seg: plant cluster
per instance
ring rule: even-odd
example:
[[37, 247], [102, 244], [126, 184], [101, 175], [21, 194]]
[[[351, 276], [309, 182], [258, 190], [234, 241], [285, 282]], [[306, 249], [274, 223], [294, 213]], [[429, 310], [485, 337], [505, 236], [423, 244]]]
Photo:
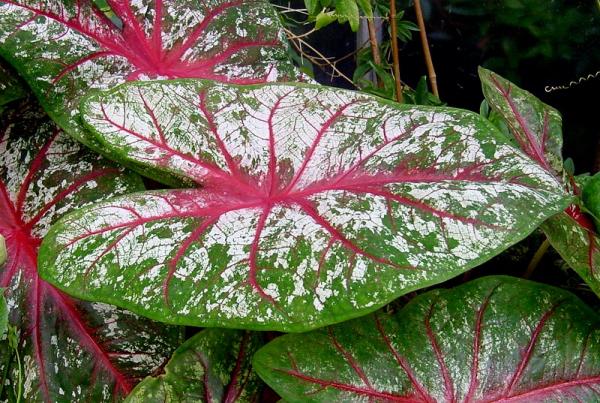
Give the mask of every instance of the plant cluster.
[[[600, 295], [599, 175], [575, 177], [563, 159], [560, 113], [491, 71], [480, 69], [485, 102], [480, 114], [448, 107], [402, 104], [370, 94], [315, 85], [290, 62], [280, 20], [270, 4], [261, 0], [106, 0], [56, 0], [50, 1], [10, 0], [0, 3], [0, 55], [10, 64], [0, 70], [0, 277], [6, 301], [0, 301], [0, 348], [1, 398], [10, 401], [259, 401], [266, 383], [286, 401], [592, 401], [600, 399], [600, 316], [568, 291], [518, 278], [489, 275], [450, 289], [426, 289], [483, 264], [540, 228], [549, 242], [596, 294]], [[165, 185], [146, 191], [140, 174]], [[206, 328], [184, 341], [186, 326]], [[389, 303], [419, 291], [407, 304]]]

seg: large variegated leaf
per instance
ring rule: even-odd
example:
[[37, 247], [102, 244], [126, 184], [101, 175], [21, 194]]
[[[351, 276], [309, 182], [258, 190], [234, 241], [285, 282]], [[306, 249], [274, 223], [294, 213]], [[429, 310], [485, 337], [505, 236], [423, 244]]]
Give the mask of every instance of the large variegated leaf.
[[43, 276], [69, 293], [83, 298], [113, 303], [155, 319], [182, 324], [298, 331], [362, 315], [409, 291], [443, 281], [481, 263], [529, 234], [541, 221], [565, 207], [569, 200], [555, 179], [505, 141], [487, 121], [469, 112], [446, 108], [406, 107], [354, 92], [303, 85], [232, 86], [193, 80], [176, 82], [133, 83], [90, 98], [83, 107], [86, 123], [114, 153], [204, 183], [204, 188], [140, 193], [104, 202], [70, 215], [50, 232], [41, 250]]
[[276, 339], [256, 353], [253, 366], [262, 378], [288, 402], [452, 402], [594, 402], [600, 400], [600, 317], [572, 294], [556, 288], [508, 277], [486, 277], [449, 290], [434, 290], [416, 298], [394, 315], [380, 313], [325, 329], [303, 334], [286, 335]]
[[563, 172], [562, 148], [563, 141], [562, 136], [562, 118], [557, 110], [542, 102], [532, 94], [516, 86], [511, 82], [492, 72], [480, 67], [479, 74], [484, 95], [489, 105], [504, 119], [519, 147], [547, 170], [559, 174]]
[[[555, 109], [543, 103], [532, 94], [519, 88], [493, 72], [480, 68], [479, 72], [485, 97], [490, 106], [504, 119], [521, 149], [548, 171], [559, 178], [568, 176], [562, 170], [562, 140], [561, 117]], [[543, 224], [542, 228], [551, 244], [561, 256], [584, 280], [596, 294], [600, 296], [600, 239], [591, 220], [574, 204], [564, 211], [552, 217]], [[568, 182], [564, 182], [562, 186], [578, 196], [580, 191], [575, 179]]]
[[0, 270], [0, 287], [6, 288], [11, 324], [18, 329], [19, 345], [16, 352], [3, 344], [0, 348], [0, 371], [4, 375], [2, 400], [15, 401], [21, 393], [24, 401], [64, 402], [69, 401], [115, 401], [126, 395], [139, 379], [150, 373], [165, 361], [179, 341], [179, 330], [142, 319], [131, 313], [105, 304], [84, 302], [72, 299], [38, 277], [36, 259], [41, 239], [51, 224], [63, 214], [107, 196], [116, 195], [140, 188], [139, 179], [125, 174], [90, 153], [83, 152], [76, 142], [62, 132], [37, 109], [18, 104], [18, 111], [7, 112], [2, 118], [2, 129], [0, 133], [0, 234], [7, 239], [8, 261]]
[[139, 384], [126, 399], [130, 403], [169, 403], [222, 402], [227, 403], [240, 402], [258, 402], [263, 384], [251, 367], [251, 359], [257, 349], [263, 345], [263, 336], [259, 333], [220, 329], [206, 329], [194, 336], [176, 350], [165, 369], [165, 373], [156, 377], [148, 377]]
[[[299, 75], [288, 58], [278, 17], [266, 0], [108, 0], [113, 17], [111, 21], [92, 0], [52, 0], [48, 1], [10, 0], [0, 3], [0, 54], [8, 59], [28, 82], [50, 115], [71, 135], [100, 152], [102, 148], [79, 125], [76, 112], [80, 98], [90, 90], [96, 88], [105, 89], [128, 80], [162, 77], [192, 77], [244, 84], [271, 81], [294, 81]], [[153, 172], [142, 172], [157, 179], [174, 184], [174, 179], [158, 176]]]

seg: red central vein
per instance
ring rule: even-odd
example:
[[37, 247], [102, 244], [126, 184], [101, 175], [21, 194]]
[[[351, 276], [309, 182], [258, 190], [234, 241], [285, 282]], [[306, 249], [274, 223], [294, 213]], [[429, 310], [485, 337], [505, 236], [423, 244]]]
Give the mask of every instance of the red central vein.
[[205, 402], [212, 402], [212, 394], [210, 389], [209, 376], [209, 366], [207, 361], [203, 354], [199, 352], [195, 351], [194, 352], [203, 369], [204, 373], [202, 379], [205, 395]]
[[294, 177], [286, 188], [283, 193], [288, 195], [302, 176], [322, 138], [332, 125], [342, 116], [344, 111], [359, 101], [355, 100], [342, 106], [326, 120], [317, 133], [308, 151], [307, 152], [301, 165], [297, 171]]
[[336, 350], [341, 353], [345, 360], [362, 381], [369, 390], [374, 390], [368, 378], [360, 366], [356, 361], [352, 355], [347, 350], [343, 348], [335, 336], [332, 327], [327, 327], [328, 335]]
[[223, 3], [217, 7], [214, 8], [204, 16], [203, 21], [199, 23], [189, 35], [186, 40], [181, 46], [177, 47], [170, 51], [166, 59], [167, 64], [176, 60], [180, 60], [184, 53], [192, 47], [199, 39], [202, 34], [213, 20], [216, 17], [228, 9], [239, 6], [243, 4], [243, 0], [230, 1], [232, 2]]
[[163, 281], [163, 295], [165, 303], [168, 307], [170, 305], [169, 298], [169, 289], [170, 283], [177, 269], [177, 265], [184, 255], [194, 242], [196, 242], [205, 232], [208, 227], [212, 225], [218, 220], [218, 216], [216, 217], [209, 217], [203, 222], [185, 239], [177, 250], [175, 254], [168, 264], [168, 272]]
[[238, 387], [238, 378], [240, 374], [242, 368], [242, 364], [246, 356], [246, 349], [250, 339], [250, 332], [245, 332], [243, 337], [241, 341], [236, 360], [236, 364], [232, 373], [230, 381], [226, 389], [224, 398], [222, 403], [235, 403], [242, 392], [242, 388]]
[[18, 193], [15, 206], [17, 213], [22, 216], [24, 212], [23, 209], [27, 193], [34, 177], [39, 171], [42, 165], [46, 160], [47, 154], [50, 148], [60, 133], [60, 130], [56, 129], [53, 134], [39, 151], [31, 163]]
[[412, 385], [421, 397], [423, 402], [431, 403], [435, 403], [436, 401], [426, 390], [418, 381], [410, 366], [406, 360], [394, 347], [391, 341], [386, 333], [380, 320], [378, 315], [375, 315], [375, 320], [376, 326], [389, 351], [392, 353], [397, 362], [403, 370], [409, 379]]
[[440, 373], [444, 382], [444, 395], [447, 402], [455, 402], [456, 400], [454, 393], [454, 388], [453, 383], [450, 377], [449, 371], [444, 360], [442, 352], [431, 327], [430, 320], [433, 314], [433, 310], [435, 306], [435, 300], [430, 307], [424, 323], [429, 341], [437, 360]]
[[267, 121], [269, 136], [269, 154], [268, 171], [267, 175], [269, 188], [268, 195], [272, 197], [275, 193], [279, 184], [277, 178], [277, 162], [275, 133], [273, 119], [281, 104], [286, 97], [294, 91], [294, 88], [278, 98], [272, 108], [270, 108], [269, 115]]
[[[595, 377], [590, 377], [550, 384], [540, 388], [533, 390], [511, 395], [510, 397], [503, 397], [487, 401], [488, 403], [497, 402], [508, 402], [512, 401], [529, 402], [540, 401], [535, 397], [539, 398], [545, 396], [552, 396], [557, 391], [579, 386], [589, 386], [589, 384], [600, 384], [600, 376], [593, 376]], [[596, 394], [599, 393], [594, 389], [593, 389]]]
[[[182, 159], [206, 170], [215, 176], [223, 178], [223, 177], [227, 178], [231, 177], [228, 173], [222, 170], [217, 166], [192, 157], [170, 147], [168, 144], [160, 142], [150, 138], [145, 137], [138, 133], [112, 120], [108, 115], [102, 103], [101, 108], [104, 118], [111, 124], [117, 128], [143, 141], [147, 142], [173, 156], [176, 156]], [[200, 182], [205, 176], [199, 176], [194, 178]]]
[[471, 224], [484, 226], [496, 229], [503, 229], [495, 225], [484, 222], [478, 219], [460, 216], [434, 208], [423, 202], [417, 200], [413, 200], [403, 196], [397, 195], [385, 190], [373, 189], [357, 189], [353, 187], [339, 187], [339, 189], [331, 189], [334, 190], [344, 190], [353, 193], [366, 194], [370, 194], [383, 197], [387, 200], [392, 200], [397, 202], [420, 210], [426, 212], [441, 218], [446, 218]]
[[208, 124], [210, 130], [213, 134], [216, 140], [220, 151], [224, 158], [228, 168], [232, 176], [240, 176], [238, 166], [226, 146], [217, 128], [213, 115], [206, 105], [206, 100], [207, 92], [203, 91], [199, 93], [199, 107], [205, 118]]
[[468, 391], [465, 398], [464, 402], [467, 403], [472, 401], [477, 388], [479, 384], [478, 378], [479, 358], [481, 343], [481, 337], [483, 329], [483, 319], [485, 312], [489, 305], [489, 303], [493, 294], [499, 286], [498, 284], [490, 291], [479, 308], [476, 316], [476, 320], [474, 332], [473, 347], [473, 353], [471, 367], [470, 382]]
[[252, 243], [249, 258], [249, 266], [248, 281], [252, 288], [263, 298], [275, 304], [274, 298], [265, 293], [265, 292], [258, 282], [257, 277], [259, 270], [257, 262], [257, 254], [258, 256], [260, 238], [267, 219], [271, 211], [271, 206], [266, 206], [260, 216], [256, 227], [254, 239]]
[[123, 395], [127, 395], [132, 390], [133, 386], [130, 380], [115, 366], [111, 360], [108, 352], [91, 335], [95, 333], [90, 327], [85, 324], [82, 315], [74, 306], [72, 300], [48, 284], [44, 283], [44, 287], [53, 300], [69, 318], [68, 322], [75, 334], [79, 335], [80, 342], [92, 352], [97, 363], [114, 377], [116, 386], [122, 391]]
[[347, 248], [358, 254], [378, 263], [391, 266], [397, 269], [409, 269], [413, 270], [417, 267], [402, 265], [398, 265], [388, 260], [368, 253], [349, 240], [338, 230], [334, 227], [316, 211], [316, 209], [307, 202], [299, 200], [294, 202], [297, 204], [318, 224], [331, 234], [331, 236], [338, 240]]
[[274, 370], [307, 382], [313, 383], [325, 387], [331, 387], [336, 389], [350, 392], [375, 398], [383, 399], [383, 401], [409, 403], [415, 403], [414, 398], [397, 395], [389, 393], [342, 383], [334, 381], [325, 380], [317, 378], [301, 373], [296, 370], [287, 370], [275, 368]]
[[521, 360], [506, 389], [502, 396], [508, 397], [512, 397], [512, 391], [519, 381], [533, 354], [534, 349], [543, 328], [552, 315], [554, 314], [556, 310], [562, 303], [562, 300], [552, 306], [542, 317], [539, 321], [531, 336], [528, 344], [525, 350], [522, 354]]
[[520, 112], [516, 106], [510, 94], [511, 88], [505, 89], [492, 74], [491, 79], [496, 87], [508, 104], [514, 116], [525, 135], [528, 143], [524, 143], [520, 136], [515, 136], [521, 145], [524, 151], [526, 151], [530, 156], [541, 164], [548, 172], [553, 173], [547, 161], [542, 148], [543, 146], [528, 126]]

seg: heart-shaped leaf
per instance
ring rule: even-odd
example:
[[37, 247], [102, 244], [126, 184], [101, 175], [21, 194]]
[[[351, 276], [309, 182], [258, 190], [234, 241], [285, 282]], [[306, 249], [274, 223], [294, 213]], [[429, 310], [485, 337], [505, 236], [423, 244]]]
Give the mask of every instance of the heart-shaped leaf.
[[259, 333], [220, 329], [207, 329], [198, 333], [178, 348], [165, 368], [165, 373], [157, 377], [148, 377], [137, 386], [128, 397], [126, 401], [130, 403], [163, 402], [167, 403], [196, 402], [258, 402], [263, 384], [251, 367], [251, 359], [257, 349], [263, 345], [263, 336]]
[[5, 287], [11, 323], [18, 330], [18, 347], [15, 351], [5, 345], [0, 349], [0, 372], [5, 375], [1, 400], [16, 401], [20, 395], [24, 401], [89, 401], [98, 402], [119, 400], [131, 390], [137, 381], [161, 365], [171, 353], [179, 341], [179, 330], [154, 323], [123, 310], [100, 303], [88, 303], [72, 299], [38, 277], [36, 261], [38, 247], [49, 226], [63, 214], [107, 196], [118, 195], [141, 188], [139, 178], [124, 174], [95, 155], [83, 151], [77, 143], [58, 129], [39, 109], [20, 104], [16, 109], [3, 115], [0, 136], [0, 234], [7, 239], [8, 261], [0, 270], [0, 287]]
[[[81, 97], [91, 89], [106, 89], [124, 81], [160, 77], [192, 77], [244, 84], [271, 81], [293, 81], [300, 76], [287, 57], [286, 46], [278, 17], [266, 0], [140, 0], [108, 0], [113, 19], [99, 9], [93, 0], [56, 0], [50, 1], [10, 0], [0, 3], [0, 54], [9, 60], [30, 85], [52, 118], [66, 131], [80, 141], [102, 153], [104, 149], [80, 127], [76, 112]], [[152, 170], [141, 173], [170, 184], [177, 183], [175, 179], [161, 176]]]
[[449, 278], [480, 264], [530, 233], [543, 219], [565, 208], [569, 200], [555, 179], [512, 146], [487, 121], [470, 112], [447, 108], [409, 107], [354, 92], [307, 85], [236, 86], [193, 80], [164, 82], [132, 83], [103, 94], [96, 94], [83, 104], [84, 120], [115, 153], [205, 183], [205, 188], [141, 193], [111, 200], [74, 213], [53, 228], [40, 250], [42, 276], [69, 293], [79, 297], [113, 303], [160, 321], [193, 325], [300, 331], [362, 315], [405, 293]]
[[[517, 142], [519, 147], [549, 172], [560, 178], [568, 175], [563, 171], [561, 154], [562, 140], [561, 117], [555, 109], [543, 103], [532, 94], [519, 88], [505, 79], [490, 71], [480, 68], [479, 72], [484, 94], [488, 103], [506, 123]], [[546, 221], [541, 227], [551, 244], [561, 256], [584, 280], [596, 294], [600, 296], [600, 239], [591, 220], [575, 204]], [[569, 190], [575, 195], [579, 195], [580, 191], [575, 179], [567, 183], [562, 179], [564, 188]]]
[[590, 402], [600, 400], [600, 317], [573, 295], [560, 289], [510, 277], [489, 277], [479, 279], [450, 290], [435, 290], [417, 297], [394, 315], [380, 313], [325, 329], [303, 334], [291, 334], [275, 339], [256, 353], [253, 364], [260, 377], [288, 402], [380, 401], [399, 402]]

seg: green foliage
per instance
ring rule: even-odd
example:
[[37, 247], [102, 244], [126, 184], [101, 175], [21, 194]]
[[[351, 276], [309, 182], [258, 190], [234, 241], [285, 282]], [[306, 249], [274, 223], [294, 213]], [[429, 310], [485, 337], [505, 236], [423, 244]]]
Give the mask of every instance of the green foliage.
[[418, 296], [396, 313], [379, 312], [367, 317], [308, 333], [285, 335], [269, 343], [256, 354], [253, 364], [262, 379], [288, 402], [377, 401], [422, 402], [454, 402], [518, 401], [537, 402], [560, 400], [589, 402], [597, 400], [595, 388], [600, 380], [600, 317], [575, 296], [560, 289], [514, 278], [498, 276], [482, 278], [449, 290], [437, 289]]

